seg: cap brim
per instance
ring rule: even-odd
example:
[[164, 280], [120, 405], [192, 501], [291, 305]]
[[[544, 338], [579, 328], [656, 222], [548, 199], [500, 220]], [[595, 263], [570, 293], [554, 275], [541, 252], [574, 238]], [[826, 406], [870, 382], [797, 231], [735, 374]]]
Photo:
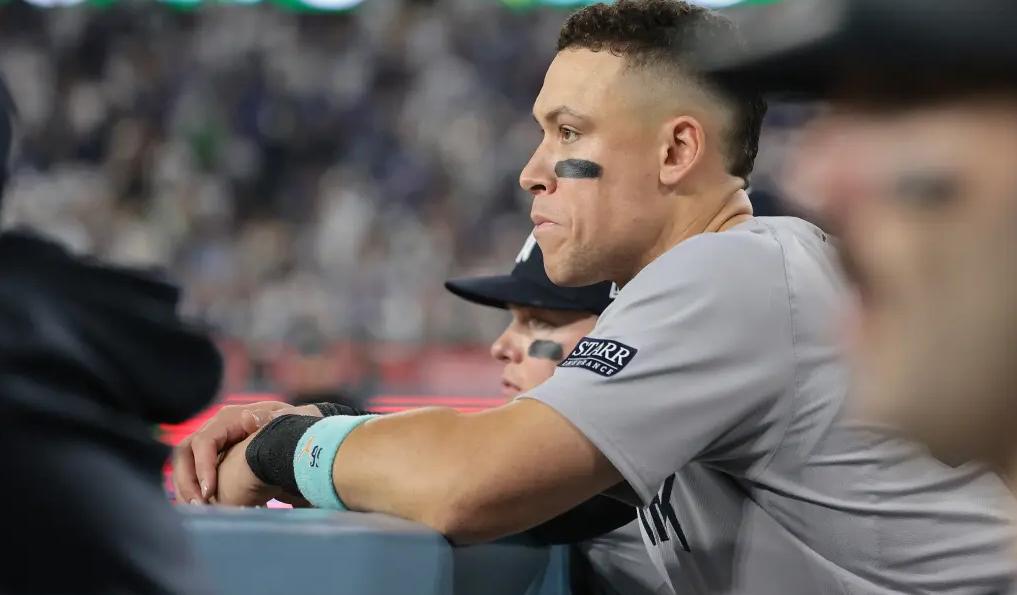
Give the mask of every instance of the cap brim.
[[559, 310], [586, 311], [590, 308], [561, 298], [549, 289], [537, 283], [518, 277], [504, 275], [498, 276], [453, 279], [445, 282], [445, 287], [454, 294], [468, 301], [478, 304], [497, 308], [506, 309], [511, 305]]

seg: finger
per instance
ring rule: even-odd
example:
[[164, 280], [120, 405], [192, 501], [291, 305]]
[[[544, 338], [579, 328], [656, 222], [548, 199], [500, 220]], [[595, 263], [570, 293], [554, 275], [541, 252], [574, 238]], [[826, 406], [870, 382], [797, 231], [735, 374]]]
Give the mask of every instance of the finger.
[[257, 403], [255, 407], [249, 407], [248, 410], [269, 411], [269, 412], [282, 409], [289, 409], [294, 407], [291, 404], [279, 401], [273, 401], [269, 402]]
[[245, 432], [249, 434], [253, 433], [268, 423], [273, 419], [277, 412], [286, 410], [277, 410], [273, 412], [265, 410], [245, 410], [241, 416], [241, 422]]
[[189, 502], [200, 497], [200, 489], [198, 480], [195, 472], [194, 459], [189, 439], [184, 439], [173, 452], [172, 476], [177, 502]]
[[251, 411], [255, 411], [259, 412], [263, 411], [270, 412], [278, 409], [293, 407], [287, 403], [279, 401], [268, 401], [247, 405], [225, 405], [219, 409], [217, 413], [206, 421], [195, 433], [196, 435], [221, 425], [233, 423], [242, 416], [246, 412]]
[[245, 406], [228, 405], [224, 407], [214, 416], [205, 422], [200, 429], [187, 439], [190, 443], [189, 453], [194, 479], [190, 479], [187, 467], [183, 467], [181, 487], [191, 496], [186, 501], [193, 499], [207, 500], [209, 496], [215, 493], [217, 483], [216, 470], [218, 462], [218, 454], [230, 446], [242, 440], [256, 429], [249, 430], [245, 428], [244, 413], [249, 410], [260, 411], [268, 411], [291, 406], [282, 402], [274, 401]]
[[[218, 467], [221, 460], [221, 455], [229, 445], [230, 428], [215, 428], [208, 431], [203, 435], [196, 435], [192, 443], [195, 470], [200, 490], [200, 498], [203, 502], [207, 502], [211, 496], [217, 493], [218, 485]], [[218, 433], [213, 435], [213, 431]]]
[[214, 440], [202, 438], [194, 441], [192, 445], [195, 472], [199, 488], [198, 497], [203, 501], [207, 501], [208, 497], [216, 493], [217, 485], [217, 467], [219, 454]]
[[295, 407], [286, 403], [279, 402], [263, 403], [263, 406], [247, 408], [241, 416], [245, 425], [248, 429], [248, 434], [252, 433], [264, 426], [280, 415], [287, 414], [300, 414], [295, 412]]
[[307, 416], [322, 417], [321, 411], [315, 404], [308, 404], [310, 405], [295, 406], [288, 409], [281, 409], [269, 412], [270, 419], [274, 419], [283, 415], [300, 415]]
[[242, 441], [254, 432], [245, 429], [244, 415], [241, 411], [239, 416], [230, 416], [234, 419], [222, 419], [220, 424], [211, 426], [195, 435], [192, 441], [192, 450], [194, 454], [194, 463], [202, 500], [207, 501], [210, 496], [216, 494], [218, 487], [217, 471], [220, 460], [220, 455], [230, 447]]

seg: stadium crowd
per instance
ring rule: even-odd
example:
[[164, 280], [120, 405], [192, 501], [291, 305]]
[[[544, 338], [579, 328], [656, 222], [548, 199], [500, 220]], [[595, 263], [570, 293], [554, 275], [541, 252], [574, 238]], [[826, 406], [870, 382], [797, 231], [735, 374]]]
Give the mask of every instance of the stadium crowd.
[[[209, 321], [220, 335], [241, 339], [251, 349], [282, 342], [316, 353], [333, 340], [411, 343], [482, 342], [505, 322], [495, 312], [457, 308], [440, 281], [454, 275], [501, 271], [529, 227], [527, 198], [515, 181], [539, 133], [528, 111], [554, 49], [551, 43], [566, 12], [554, 10], [512, 11], [496, 1], [446, 0], [439, 2], [374, 2], [344, 14], [300, 14], [269, 6], [208, 6], [196, 11], [123, 4], [42, 10], [19, 2], [0, 7], [0, 66], [16, 96], [23, 137], [16, 177], [7, 199], [6, 223], [28, 223], [58, 237], [73, 248], [114, 262], [168, 267], [187, 290], [188, 311]], [[776, 156], [764, 150], [753, 182], [764, 187]]]
[[[302, 14], [264, 6], [158, 7], [95, 0], [88, 6], [43, 10], [0, 0], [0, 191], [4, 191], [1, 243], [0, 448], [12, 453], [5, 533], [22, 539], [0, 576], [2, 592], [206, 592], [202, 570], [228, 592], [271, 592], [268, 574], [303, 592], [308, 585], [364, 592], [341, 560], [369, 569], [378, 592], [461, 591], [459, 575], [499, 576], [444, 550], [525, 534], [543, 544], [571, 544], [568, 572], [576, 584], [639, 585], [651, 593], [802, 594], [846, 592], [1012, 595], [1015, 591], [1013, 514], [1015, 310], [1013, 170], [1017, 49], [1007, 25], [1017, 17], [1012, 0], [996, 0], [973, 12], [947, 0], [921, 0], [928, 12], [880, 0], [768, 3], [744, 13], [746, 37], [725, 17], [676, 0], [623, 0], [586, 7], [566, 20], [545, 78], [541, 73], [562, 13], [514, 11], [478, 0], [376, 1], [345, 15]], [[198, 506], [261, 507], [273, 501], [402, 518], [431, 528], [441, 555], [421, 563], [434, 575], [393, 590], [364, 559], [360, 532], [351, 557], [301, 538], [274, 556], [276, 527], [232, 543], [179, 518], [230, 518]], [[757, 163], [765, 93], [822, 102], [773, 110]], [[510, 320], [485, 356], [490, 381], [467, 361], [474, 342]], [[492, 317], [444, 304], [443, 279], [466, 274], [444, 286], [467, 302], [510, 309]], [[158, 480], [169, 439], [177, 443], [172, 455], [173, 500], [192, 507], [170, 508]], [[319, 386], [262, 384], [265, 366], [319, 381]], [[594, 530], [582, 513], [599, 501], [622, 513]], [[240, 383], [250, 390], [212, 413], [206, 407]], [[406, 402], [428, 392], [437, 406], [399, 414]], [[228, 571], [233, 559], [259, 584], [253, 590]], [[257, 355], [238, 368], [226, 343]], [[498, 375], [505, 403], [481, 396]], [[282, 572], [262, 561], [275, 556], [300, 562]], [[313, 519], [311, 530], [363, 517]], [[174, 439], [152, 430], [187, 421]], [[510, 276], [477, 277], [510, 263]], [[377, 408], [350, 406], [372, 392]], [[21, 110], [13, 119], [4, 78]], [[310, 543], [326, 563], [303, 554]]]

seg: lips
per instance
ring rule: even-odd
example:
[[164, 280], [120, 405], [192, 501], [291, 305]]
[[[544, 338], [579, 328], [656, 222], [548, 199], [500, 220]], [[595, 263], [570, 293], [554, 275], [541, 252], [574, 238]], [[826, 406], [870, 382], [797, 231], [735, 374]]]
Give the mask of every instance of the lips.
[[531, 212], [531, 220], [536, 228], [539, 228], [543, 226], [553, 225], [556, 223], [549, 218], [539, 213]]
[[503, 377], [501, 381], [502, 389], [502, 394], [507, 397], [515, 397], [523, 391], [519, 386]]

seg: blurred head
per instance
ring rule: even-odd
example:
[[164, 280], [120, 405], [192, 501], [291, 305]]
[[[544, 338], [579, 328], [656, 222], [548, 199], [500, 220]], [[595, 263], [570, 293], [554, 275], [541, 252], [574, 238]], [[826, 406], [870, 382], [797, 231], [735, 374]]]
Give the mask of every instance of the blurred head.
[[470, 302], [510, 310], [512, 318], [505, 330], [491, 345], [491, 356], [504, 364], [502, 379], [503, 394], [509, 399], [535, 387], [552, 376], [555, 368], [593, 328], [599, 315], [609, 306], [614, 296], [615, 288], [610, 282], [580, 287], [560, 287], [551, 282], [545, 271], [543, 254], [532, 234], [527, 239], [516, 259], [516, 263], [510, 275], [449, 280], [445, 285], [450, 291]]
[[818, 198], [825, 216], [840, 234], [847, 269], [858, 287], [859, 299], [853, 332], [866, 412], [873, 418], [892, 422], [930, 445], [936, 454], [952, 463], [975, 457], [1010, 466], [1005, 459], [1017, 453], [1017, 367], [1017, 255], [1017, 216], [1017, 94], [999, 91], [928, 96], [914, 101], [885, 95], [843, 96], [830, 112], [811, 124], [789, 172], [796, 192]]
[[731, 196], [745, 187], [753, 166], [765, 104], [755, 94], [735, 94], [694, 73], [688, 62], [690, 48], [708, 38], [718, 43], [737, 43], [736, 31], [730, 23], [713, 12], [675, 0], [622, 0], [613, 4], [596, 4], [571, 15], [561, 30], [558, 49], [532, 110], [544, 137], [520, 175], [520, 185], [534, 196], [531, 214], [550, 278], [559, 285], [576, 286], [608, 280], [626, 283], [646, 264], [686, 237], [704, 231]]
[[1011, 0], [981, 0], [975, 4], [953, 0], [825, 0], [821, 2], [783, 2], [738, 12], [746, 21], [747, 42], [730, 51], [723, 45], [701, 53], [700, 68], [727, 82], [799, 99], [821, 99], [832, 104], [831, 110], [808, 126], [788, 170], [788, 195], [820, 206], [830, 230], [841, 236], [845, 264], [859, 291], [853, 335], [863, 405], [872, 419], [892, 422], [928, 444], [939, 457], [955, 463], [975, 456], [1017, 471], [1017, 262], [1017, 98], [1017, 39], [1013, 34], [1017, 4]]
[[491, 356], [505, 365], [501, 381], [503, 395], [508, 398], [517, 396], [538, 386], [551, 377], [556, 367], [595, 326], [598, 316], [592, 313], [509, 305], [512, 318], [503, 333], [491, 344]]

